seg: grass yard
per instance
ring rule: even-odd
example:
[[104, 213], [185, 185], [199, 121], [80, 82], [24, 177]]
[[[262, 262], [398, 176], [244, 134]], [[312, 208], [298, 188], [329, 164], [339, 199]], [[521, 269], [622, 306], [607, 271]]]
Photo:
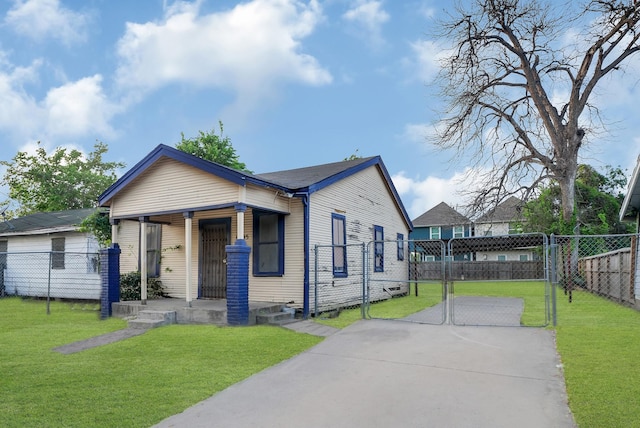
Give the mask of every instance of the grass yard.
[[560, 291], [558, 295], [558, 325], [556, 329], [557, 346], [563, 362], [570, 407], [580, 428], [597, 428], [640, 427], [638, 412], [640, 408], [640, 365], [638, 361], [640, 354], [640, 312], [627, 308], [585, 292], [574, 291], [572, 304]]
[[321, 338], [270, 326], [232, 327], [174, 325], [148, 331], [140, 336], [74, 354], [63, 355], [51, 350], [55, 347], [126, 327], [125, 321], [118, 319], [99, 320], [97, 308], [53, 302], [50, 315], [46, 315], [44, 303], [14, 298], [0, 299], [0, 425], [4, 427], [49, 426], [86, 427], [148, 427], [255, 373], [297, 354], [320, 342]]

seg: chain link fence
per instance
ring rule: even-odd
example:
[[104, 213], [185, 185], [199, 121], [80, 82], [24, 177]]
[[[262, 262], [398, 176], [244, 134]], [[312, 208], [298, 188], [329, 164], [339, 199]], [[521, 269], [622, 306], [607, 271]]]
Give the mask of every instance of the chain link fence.
[[446, 248], [442, 240], [410, 240], [408, 241], [384, 241], [384, 264], [376, 270], [376, 246], [380, 242], [372, 242], [368, 244], [368, 251], [370, 263], [368, 282], [367, 308], [366, 312], [367, 318], [393, 318], [398, 316], [388, 314], [385, 307], [374, 303], [397, 297], [409, 299], [411, 308], [423, 308], [419, 311], [409, 314], [401, 319], [414, 322], [433, 324], [442, 324], [446, 321], [445, 294], [445, 257]]
[[101, 281], [99, 269], [99, 253], [49, 252], [5, 252], [0, 254], [0, 297], [13, 296], [53, 299], [84, 300], [100, 301], [101, 293]]
[[635, 296], [639, 292], [638, 285], [638, 235], [587, 235], [559, 236], [551, 235], [551, 274], [553, 283], [558, 285], [570, 302], [577, 298], [580, 292], [588, 292], [627, 306], [634, 306], [636, 302]]
[[547, 273], [547, 262], [548, 240], [544, 234], [520, 234], [514, 235], [456, 238], [449, 241], [448, 248], [447, 278], [450, 290], [450, 322], [456, 325], [516, 326], [545, 326], [550, 323], [552, 314], [551, 299], [551, 289]]
[[336, 245], [315, 245], [314, 250], [314, 266], [311, 273], [313, 285], [310, 289], [309, 301], [311, 314], [316, 317], [325, 314], [329, 316], [337, 315], [340, 309], [362, 305], [365, 283], [365, 243], [362, 244]]

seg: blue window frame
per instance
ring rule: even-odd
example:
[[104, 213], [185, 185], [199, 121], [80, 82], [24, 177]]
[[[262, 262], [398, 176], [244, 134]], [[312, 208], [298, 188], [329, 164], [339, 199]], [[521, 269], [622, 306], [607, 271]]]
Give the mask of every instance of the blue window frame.
[[374, 225], [374, 272], [384, 272], [384, 236], [383, 227], [381, 226]]
[[397, 237], [397, 260], [399, 261], [403, 261], [404, 259], [404, 235], [398, 232]]
[[346, 237], [346, 220], [345, 216], [337, 214], [332, 214], [332, 237], [333, 275], [336, 277], [348, 277], [347, 266]]
[[253, 211], [253, 276], [280, 276], [284, 275], [284, 216], [276, 213], [257, 211]]

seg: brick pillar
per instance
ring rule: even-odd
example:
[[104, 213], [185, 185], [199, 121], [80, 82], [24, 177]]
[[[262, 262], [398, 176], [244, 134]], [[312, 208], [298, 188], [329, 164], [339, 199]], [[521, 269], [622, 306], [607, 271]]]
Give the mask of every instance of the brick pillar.
[[227, 263], [227, 323], [230, 325], [247, 325], [249, 320], [248, 286], [249, 274], [249, 260], [250, 248], [243, 239], [237, 239], [235, 245], [226, 245]]
[[100, 319], [106, 319], [112, 315], [111, 303], [120, 301], [120, 255], [121, 251], [118, 244], [112, 244], [111, 247], [100, 250], [100, 264], [101, 286], [101, 306]]

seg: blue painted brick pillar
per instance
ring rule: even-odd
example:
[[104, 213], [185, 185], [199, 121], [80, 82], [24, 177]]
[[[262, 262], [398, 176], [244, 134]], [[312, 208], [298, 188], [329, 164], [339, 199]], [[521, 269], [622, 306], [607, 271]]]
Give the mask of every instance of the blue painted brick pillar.
[[101, 306], [100, 319], [106, 319], [112, 315], [111, 303], [120, 301], [120, 255], [121, 251], [118, 244], [113, 244], [108, 248], [100, 250], [100, 264], [101, 286]]
[[235, 245], [226, 245], [227, 263], [227, 323], [230, 325], [247, 325], [249, 320], [249, 301], [248, 297], [249, 265], [249, 260], [250, 248], [243, 239], [237, 239]]

